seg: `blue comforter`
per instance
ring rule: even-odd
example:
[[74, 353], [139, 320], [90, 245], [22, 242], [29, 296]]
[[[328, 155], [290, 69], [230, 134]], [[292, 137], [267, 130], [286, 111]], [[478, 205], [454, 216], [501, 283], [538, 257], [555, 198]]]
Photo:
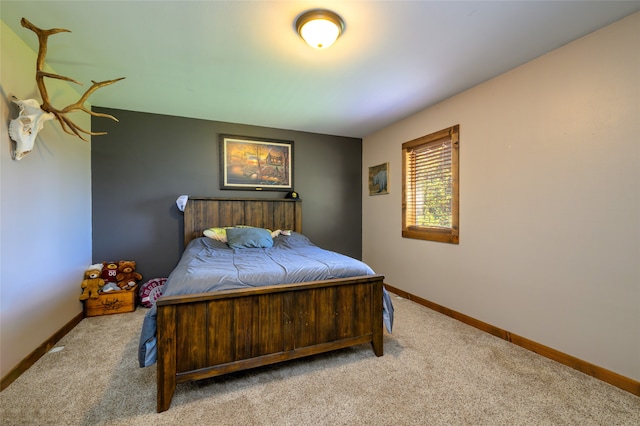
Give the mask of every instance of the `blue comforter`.
[[[163, 295], [170, 296], [280, 284], [305, 282], [374, 274], [373, 270], [365, 263], [341, 254], [322, 249], [314, 245], [303, 235], [293, 232], [289, 236], [281, 235], [275, 238], [273, 248], [254, 248], [232, 249], [225, 243], [204, 237], [195, 239], [189, 243], [178, 264], [168, 278], [164, 286]], [[157, 354], [156, 321], [157, 312], [155, 306], [145, 316], [141, 333], [139, 349], [139, 363], [142, 368], [155, 363]], [[393, 305], [387, 292], [383, 288], [383, 320], [388, 331], [392, 332], [393, 316]]]

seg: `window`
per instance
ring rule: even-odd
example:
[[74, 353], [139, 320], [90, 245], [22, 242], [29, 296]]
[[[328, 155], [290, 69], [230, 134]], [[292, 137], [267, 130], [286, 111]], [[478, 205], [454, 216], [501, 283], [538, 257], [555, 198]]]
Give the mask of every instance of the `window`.
[[432, 134], [402, 144], [403, 156], [403, 208], [402, 237], [420, 239], [459, 244], [459, 182], [458, 178], [459, 124]]

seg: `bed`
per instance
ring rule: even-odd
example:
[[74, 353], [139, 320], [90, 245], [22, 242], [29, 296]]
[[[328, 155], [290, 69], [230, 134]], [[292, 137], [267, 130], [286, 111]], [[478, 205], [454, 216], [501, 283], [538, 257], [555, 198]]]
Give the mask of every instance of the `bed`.
[[[376, 356], [383, 356], [383, 322], [391, 332], [393, 316], [391, 301], [383, 286], [383, 276], [374, 273], [365, 263], [328, 251], [329, 260], [322, 259], [329, 278], [308, 280], [316, 275], [296, 272], [281, 279], [277, 274], [264, 277], [251, 272], [242, 275], [240, 288], [230, 285], [203, 287], [210, 272], [234, 275], [223, 266], [213, 266], [206, 263], [210, 257], [221, 257], [228, 264], [244, 263], [257, 265], [260, 270], [293, 270], [289, 258], [279, 254], [283, 246], [293, 249], [297, 257], [310, 256], [303, 263], [312, 265], [316, 249], [327, 252], [309, 243], [301, 231], [302, 201], [287, 199], [229, 199], [190, 197], [184, 209], [184, 230], [185, 252], [166, 282], [163, 295], [145, 317], [140, 342], [139, 360], [142, 367], [157, 362], [157, 412], [163, 412], [169, 408], [178, 383], [198, 380], [370, 342]], [[275, 236], [273, 248], [230, 249], [228, 245], [203, 236], [203, 231], [210, 228], [242, 225], [273, 230], [291, 230], [291, 236]], [[343, 267], [341, 257], [355, 262], [355, 270]], [[263, 260], [261, 252], [277, 260], [278, 266], [270, 266], [269, 259]]]

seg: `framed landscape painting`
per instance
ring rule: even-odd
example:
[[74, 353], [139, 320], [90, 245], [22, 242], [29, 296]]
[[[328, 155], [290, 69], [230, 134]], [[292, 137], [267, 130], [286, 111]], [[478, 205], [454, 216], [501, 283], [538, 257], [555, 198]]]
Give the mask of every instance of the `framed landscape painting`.
[[293, 190], [293, 141], [288, 141], [228, 135], [220, 135], [219, 139], [220, 153], [220, 189], [247, 190], [288, 191]]

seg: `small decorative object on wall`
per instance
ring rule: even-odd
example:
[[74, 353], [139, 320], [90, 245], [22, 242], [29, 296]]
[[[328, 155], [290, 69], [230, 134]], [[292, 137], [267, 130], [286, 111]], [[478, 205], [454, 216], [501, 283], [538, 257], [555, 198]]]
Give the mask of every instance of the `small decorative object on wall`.
[[369, 195], [377, 195], [388, 194], [388, 176], [389, 162], [370, 167], [369, 168], [369, 175], [368, 179], [369, 185]]
[[227, 135], [220, 135], [219, 139], [220, 151], [220, 189], [246, 190], [291, 191], [293, 187], [293, 141], [287, 141]]
[[94, 132], [83, 129], [74, 123], [67, 114], [77, 111], [82, 111], [93, 116], [109, 118], [113, 120], [118, 121], [115, 117], [107, 114], [93, 112], [84, 105], [90, 95], [98, 89], [112, 84], [123, 79], [125, 77], [99, 82], [92, 81], [92, 86], [88, 88], [78, 101], [63, 108], [58, 109], [51, 104], [45, 84], [45, 77], [81, 84], [72, 78], [44, 71], [44, 62], [47, 51], [47, 42], [49, 36], [63, 32], [71, 32], [66, 29], [57, 28], [44, 30], [34, 25], [23, 17], [20, 25], [36, 33], [39, 41], [39, 49], [36, 62], [36, 83], [42, 99], [42, 105], [36, 99], [28, 99], [22, 100], [12, 97], [12, 101], [20, 107], [19, 117], [11, 121], [9, 127], [9, 134], [11, 139], [17, 143], [13, 155], [14, 160], [20, 160], [32, 150], [37, 134], [42, 128], [45, 122], [54, 118], [58, 120], [63, 130], [67, 133], [78, 137], [83, 140], [88, 141], [80, 134], [93, 135], [104, 135], [106, 132]]

